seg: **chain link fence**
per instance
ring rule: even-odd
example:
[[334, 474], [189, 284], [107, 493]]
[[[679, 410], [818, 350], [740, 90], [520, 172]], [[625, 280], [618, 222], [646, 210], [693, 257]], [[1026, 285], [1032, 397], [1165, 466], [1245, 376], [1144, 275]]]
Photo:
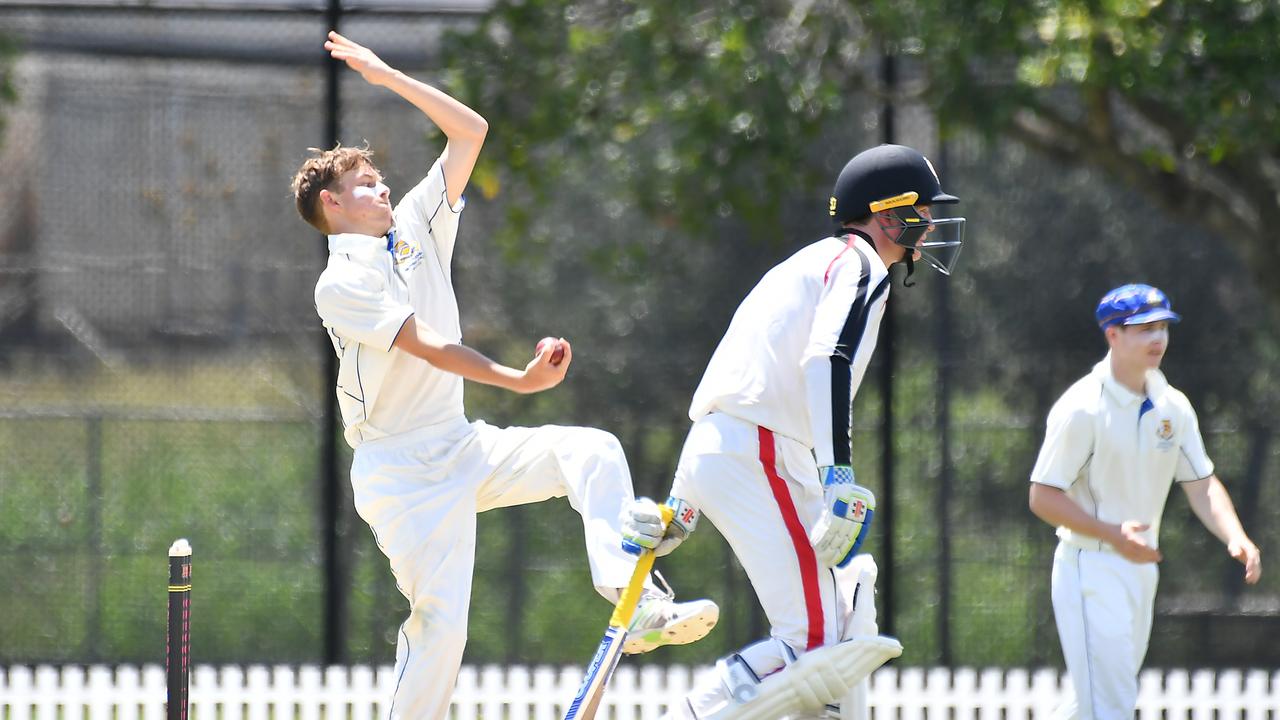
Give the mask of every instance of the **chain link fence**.
[[[325, 476], [350, 464], [343, 445], [331, 470], [323, 463], [332, 398], [327, 343], [312, 304], [312, 288], [326, 258], [323, 240], [296, 218], [286, 186], [307, 147], [326, 145], [326, 70], [319, 44], [329, 21], [321, 10], [201, 5], [175, 9], [28, 3], [0, 7], [0, 32], [20, 41], [14, 72], [18, 102], [4, 108], [0, 217], [0, 574], [11, 580], [0, 596], [0, 663], [152, 662], [163, 656], [165, 549], [175, 537], [190, 537], [194, 554], [193, 651], [198, 662], [388, 662], [406, 608], [366, 527], [339, 497], [336, 563], [325, 559]], [[1134, 194], [1089, 171], [1057, 166], [1017, 145], [961, 136], [939, 143], [935, 117], [906, 103], [899, 109], [898, 138], [937, 157], [947, 187], [963, 197], [970, 233], [958, 272], [947, 282], [923, 269], [912, 288], [893, 287], [894, 342], [892, 428], [894, 522], [867, 547], [881, 564], [882, 613], [908, 649], [904, 664], [1060, 665], [1048, 591], [1053, 533], [1026, 510], [1026, 482], [1053, 399], [1106, 352], [1091, 319], [1093, 303], [1110, 286], [1137, 279], [1163, 286], [1183, 313], [1165, 369], [1198, 407], [1210, 452], [1264, 555], [1277, 544], [1274, 417], [1280, 405], [1271, 375], [1277, 359], [1275, 327], [1246, 310], [1262, 302], [1219, 241], [1161, 217]], [[454, 267], [467, 342], [509, 363], [523, 362], [537, 337], [562, 333], [575, 341], [575, 375], [553, 394], [523, 397], [468, 385], [469, 413], [503, 424], [581, 423], [615, 431], [629, 452], [638, 494], [664, 495], [685, 431], [687, 401], [733, 309], [762, 272], [791, 250], [825, 233], [825, 198], [783, 197], [794, 232], [772, 244], [745, 240], [731, 221], [706, 239], [648, 230], [649, 220], [596, 204], [587, 177], [565, 186], [542, 220], [561, 224], [566, 242], [512, 258], [487, 244], [504, 197], [470, 196]], [[591, 590], [572, 509], [556, 501], [481, 516], [468, 661], [580, 663], [590, 653], [608, 610]], [[1174, 492], [1162, 536], [1165, 560], [1151, 665], [1279, 665], [1280, 587], [1272, 575], [1244, 590], [1237, 568]], [[663, 567], [680, 594], [713, 596], [725, 608], [721, 626], [706, 641], [641, 662], [705, 662], [768, 632], [745, 577], [709, 523]], [[409, 188], [432, 162], [441, 144], [415, 111], [345, 71], [340, 77], [339, 136], [344, 144], [369, 143], [394, 192]], [[446, 62], [435, 54], [444, 32], [466, 32], [481, 6], [389, 7], [353, 2], [341, 28], [411, 75], [441, 83]], [[855, 404], [855, 467], [863, 484], [883, 489], [881, 358], [877, 359]], [[809, 158], [834, 176], [848, 155], [880, 138], [878, 105], [869, 97], [861, 114]], [[625, 285], [591, 265], [591, 255], [622, 227], [651, 238]], [[338, 592], [336, 628], [327, 614]]]

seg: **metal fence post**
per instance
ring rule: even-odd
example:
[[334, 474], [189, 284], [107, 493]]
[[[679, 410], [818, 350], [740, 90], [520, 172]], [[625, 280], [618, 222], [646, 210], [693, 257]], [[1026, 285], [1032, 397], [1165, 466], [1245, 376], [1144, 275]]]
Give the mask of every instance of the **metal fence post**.
[[[347, 655], [346, 626], [347, 592], [339, 550], [342, 494], [337, 465], [338, 424], [336, 414], [336, 398], [330, 393], [324, 403], [321, 430], [322, 541], [324, 577], [324, 661], [330, 665], [344, 663]], [[339, 75], [342, 63], [332, 58], [326, 58], [326, 148], [333, 148], [339, 141], [341, 108]], [[323, 339], [323, 371], [325, 388], [332, 387], [337, 375], [337, 358], [326, 335]], [[338, 31], [343, 10], [341, 0], [328, 0], [325, 18], [329, 30]], [[322, 246], [327, 258], [327, 244]]]
[[101, 604], [103, 573], [102, 518], [102, 416], [96, 413], [88, 416], [86, 422], [86, 452], [87, 548], [88, 562], [87, 566], [85, 607], [87, 608], [85, 649], [89, 660], [101, 660], [101, 645], [102, 613]]
[[[937, 629], [939, 637], [939, 664], [950, 665], [952, 658], [952, 636], [950, 619], [952, 614], [952, 551], [951, 540], [953, 532], [951, 511], [953, 475], [951, 461], [951, 426], [950, 419], [952, 355], [949, 278], [935, 277], [936, 359], [937, 368], [935, 429], [938, 435], [940, 460], [939, 487], [936, 496], [936, 512], [939, 522], [939, 534], [937, 560], [939, 603], [937, 613]], [[947, 161], [946, 142], [940, 142], [937, 161], [945, 176]]]
[[[878, 564], [885, 570], [878, 575], [879, 592], [883, 599], [879, 615], [879, 627], [884, 634], [894, 635], [894, 589], [895, 569], [894, 546], [894, 462], [893, 435], [894, 413], [893, 372], [895, 364], [895, 316], [893, 303], [886, 303], [879, 333], [880, 375], [882, 414], [881, 434], [882, 467], [877, 516], [881, 525], [881, 545]], [[882, 43], [881, 75], [886, 97], [881, 110], [882, 143], [894, 143], [896, 134], [895, 121], [895, 109], [892, 98], [897, 79], [896, 59], [892, 51]]]

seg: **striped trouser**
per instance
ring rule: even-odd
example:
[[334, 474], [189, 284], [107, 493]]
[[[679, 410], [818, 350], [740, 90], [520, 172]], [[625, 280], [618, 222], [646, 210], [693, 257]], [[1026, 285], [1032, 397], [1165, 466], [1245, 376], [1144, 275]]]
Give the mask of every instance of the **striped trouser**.
[[818, 565], [808, 534], [823, 512], [823, 492], [811, 450], [798, 442], [751, 423], [722, 413], [712, 413], [697, 421], [690, 430], [679, 461], [672, 492], [698, 508], [727, 540], [747, 574], [771, 625], [771, 634], [799, 652], [833, 642], [840, 634], [839, 594], [832, 570]]

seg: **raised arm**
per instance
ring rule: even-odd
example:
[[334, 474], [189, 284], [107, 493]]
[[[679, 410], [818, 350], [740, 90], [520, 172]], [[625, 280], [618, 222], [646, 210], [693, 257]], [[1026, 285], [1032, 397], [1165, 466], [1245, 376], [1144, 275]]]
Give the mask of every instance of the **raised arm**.
[[1180, 483], [1194, 512], [1207, 529], [1226, 544], [1229, 554], [1245, 566], [1245, 582], [1255, 584], [1261, 576], [1260, 552], [1244, 531], [1226, 488], [1214, 474], [1204, 479]]
[[441, 156], [447, 191], [447, 201], [451, 206], [457, 203], [470, 177], [488, 129], [488, 122], [472, 109], [438, 89], [410, 77], [388, 65], [370, 50], [335, 32], [330, 32], [324, 47], [334, 59], [343, 61], [371, 84], [390, 89], [415, 106], [440, 128], [448, 140], [446, 147]]

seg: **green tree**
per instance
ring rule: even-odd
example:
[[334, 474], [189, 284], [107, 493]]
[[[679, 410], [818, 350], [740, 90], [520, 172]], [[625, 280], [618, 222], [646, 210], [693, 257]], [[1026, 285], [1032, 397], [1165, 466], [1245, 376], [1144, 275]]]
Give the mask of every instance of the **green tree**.
[[[800, 182], [810, 181], [795, 155], [814, 144], [831, 117], [843, 109], [842, 95], [859, 82], [860, 50], [846, 38], [864, 35], [857, 16], [789, 10], [790, 3], [724, 2], [694, 6], [675, 0], [640, 2], [537, 0], [499, 3], [471, 34], [456, 37], [446, 53], [459, 71], [455, 82], [501, 131], [491, 134], [475, 181], [487, 194], [508, 193], [512, 224], [527, 232], [528, 212], [555, 190], [557, 178], [588, 177], [611, 218], [632, 206], [661, 227], [704, 232], [715, 220], [732, 216], [757, 229], [774, 230], [779, 224], [779, 203], [766, 201]], [[500, 187], [504, 178], [517, 180], [518, 188]]]
[[884, 47], [923, 69], [922, 82], [904, 83], [898, 98], [931, 104], [948, 133], [969, 127], [990, 138], [1014, 138], [1064, 163], [1102, 168], [1174, 215], [1198, 223], [1228, 243], [1255, 275], [1273, 307], [1280, 307], [1280, 248], [1270, 230], [1280, 225], [1280, 125], [1272, 69], [1280, 58], [1280, 6], [1265, 0], [1046, 0], [1030, 3], [1001, 0], [894, 0], [787, 2], [724, 0], [692, 6], [678, 0], [527, 0], [499, 3], [473, 33], [455, 39], [450, 53], [461, 60], [459, 80], [503, 132], [492, 138], [479, 183], [489, 194], [498, 193], [504, 177], [521, 181], [509, 191], [513, 226], [522, 226], [558, 176], [604, 172], [597, 185], [604, 202], [635, 204], [656, 220], [698, 230], [718, 216], [736, 216], [755, 229], [776, 229], [779, 204], [760, 201], [797, 186], [818, 188], [830, 178], [815, 178], [800, 159], [828, 129], [858, 119], [847, 99], [876, 89], [876, 54]]
[[1248, 266], [1273, 307], [1280, 309], [1280, 284], [1273, 280], [1280, 267], [1280, 248], [1271, 236], [1280, 219], [1280, 119], [1276, 110], [1280, 92], [1270, 71], [1280, 57], [1280, 5], [1258, 0], [1215, 2], [1208, 0], [1105, 0], [1036, 2], [934, 0], [911, 3], [876, 2], [877, 26], [894, 37], [903, 51], [919, 56], [929, 71], [933, 99], [943, 119], [1016, 139], [1067, 165], [1087, 164], [1102, 169], [1143, 193], [1172, 216], [1197, 223], [1228, 244]]
[[[574, 379], [540, 404], [537, 418], [597, 425], [617, 432], [627, 449], [639, 493], [665, 493], [687, 421], [682, 415], [711, 350], [744, 292], [792, 245], [827, 233], [824, 202], [835, 172], [850, 153], [879, 139], [878, 112], [888, 95], [880, 76], [882, 51], [896, 54], [901, 75], [892, 98], [903, 110], [900, 136], [929, 143], [935, 119], [950, 143], [943, 181], [964, 198], [972, 233], [959, 274], [944, 282], [925, 275], [915, 290], [894, 292], [900, 347], [896, 398], [898, 631], [912, 646], [911, 663], [935, 662], [942, 656], [938, 513], [954, 516], [952, 612], [967, 619], [952, 628], [956, 663], [1055, 662], [1052, 624], [1045, 615], [1051, 533], [1025, 511], [1025, 483], [1040, 437], [1037, 427], [1055, 397], [1106, 351], [1089, 311], [1106, 288], [1138, 279], [1169, 288], [1189, 321], [1178, 327], [1169, 375], [1197, 401], [1204, 426], [1262, 426], [1280, 404], [1269, 369], [1278, 344], [1273, 327], [1239, 308], [1256, 307], [1262, 292], [1280, 309], [1279, 262], [1264, 233], [1275, 208], [1274, 93], [1263, 75], [1275, 52], [1276, 8], [1245, 3], [1036, 3], [887, 0], [787, 2], [641, 0], [512, 0], [500, 2], [474, 29], [449, 39], [450, 84], [485, 114], [492, 128], [473, 183], [506, 219], [496, 232], [511, 263], [484, 263], [483, 278], [503, 309], [467, 331], [474, 341], [567, 332], [576, 343]], [[749, 597], [718, 543], [703, 538], [667, 562], [676, 584], [722, 599]], [[1267, 457], [1268, 432], [1243, 442], [1228, 431], [1211, 440], [1229, 482], [1249, 478], [1255, 497], [1265, 497], [1264, 473], [1235, 459]], [[854, 405], [859, 476], [878, 489], [877, 382], [869, 381]], [[684, 651], [705, 660], [756, 636], [758, 620], [736, 599], [719, 635]], [[952, 370], [954, 436], [946, 459], [936, 444], [938, 366]], [[499, 419], [527, 422], [527, 408], [477, 390], [469, 397]], [[1170, 545], [1205, 533], [1185, 511], [1165, 524]], [[949, 463], [955, 492], [948, 509], [934, 506], [942, 463]], [[1205, 582], [1205, 574], [1172, 573], [1164, 587], [1176, 593]], [[932, 364], [940, 324], [953, 331], [949, 355]], [[1204, 352], [1230, 339], [1231, 357]], [[1260, 282], [1234, 281], [1245, 264]], [[1195, 560], [1230, 564], [1220, 553]]]
[[[14, 102], [17, 96], [13, 83], [13, 62], [16, 55], [16, 46], [13, 41], [0, 33], [0, 110], [2, 111], [5, 105]], [[4, 114], [0, 112], [0, 143], [3, 141], [3, 132], [5, 125]]]

